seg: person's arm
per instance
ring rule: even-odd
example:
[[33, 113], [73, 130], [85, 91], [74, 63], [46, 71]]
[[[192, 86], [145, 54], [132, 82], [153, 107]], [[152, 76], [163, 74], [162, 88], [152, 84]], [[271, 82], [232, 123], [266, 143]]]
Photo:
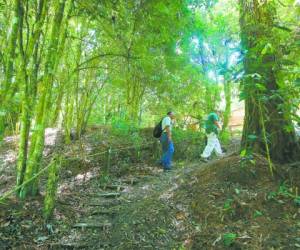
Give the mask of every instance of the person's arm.
[[168, 140], [171, 141], [172, 141], [172, 136], [170, 126], [166, 126], [165, 130], [167, 134]]
[[215, 120], [214, 123], [220, 130], [221, 128], [220, 123], [217, 121], [219, 120]]

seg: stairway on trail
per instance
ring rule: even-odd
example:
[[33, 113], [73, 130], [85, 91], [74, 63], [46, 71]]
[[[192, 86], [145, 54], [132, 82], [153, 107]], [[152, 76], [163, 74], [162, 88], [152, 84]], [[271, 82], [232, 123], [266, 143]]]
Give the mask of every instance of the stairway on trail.
[[125, 203], [132, 202], [128, 199], [133, 191], [134, 187], [141, 183], [145, 182], [146, 179], [155, 178], [157, 174], [146, 176], [137, 176], [128, 178], [112, 180], [110, 183], [99, 185], [99, 189], [95, 192], [87, 193], [81, 193], [80, 195], [85, 196], [85, 200], [86, 202], [84, 206], [85, 213], [79, 220], [74, 223], [67, 236], [63, 237], [60, 241], [50, 246], [53, 249], [111, 249], [112, 245], [110, 240], [111, 232], [113, 229], [114, 218], [118, 215], [118, 211]]
[[[146, 198], [155, 192], [170, 190], [176, 188], [173, 183], [173, 179], [184, 173], [191, 171], [191, 168], [178, 167], [169, 172], [162, 172], [157, 173], [157, 167], [153, 167], [154, 171], [148, 175], [137, 175], [132, 177], [126, 178], [115, 179], [106, 184], [96, 185], [99, 187], [91, 191], [81, 192], [80, 195], [85, 198], [79, 199], [80, 201], [84, 200], [84, 214], [74, 222], [67, 235], [66, 235], [58, 242], [51, 244], [50, 248], [55, 249], [119, 249], [113, 245], [112, 234], [115, 229], [115, 223], [116, 219], [120, 218], [120, 210], [130, 204], [132, 204]], [[194, 164], [194, 166], [205, 165], [202, 163], [198, 162]]]

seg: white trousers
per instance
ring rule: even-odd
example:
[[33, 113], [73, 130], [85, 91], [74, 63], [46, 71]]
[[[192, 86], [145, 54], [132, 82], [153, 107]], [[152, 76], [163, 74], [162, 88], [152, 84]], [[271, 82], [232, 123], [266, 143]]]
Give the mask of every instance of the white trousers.
[[202, 158], [206, 158], [210, 157], [213, 151], [215, 150], [216, 154], [219, 156], [223, 156], [223, 154], [220, 143], [216, 134], [214, 133], [209, 133], [211, 134], [207, 134], [207, 144], [201, 156]]

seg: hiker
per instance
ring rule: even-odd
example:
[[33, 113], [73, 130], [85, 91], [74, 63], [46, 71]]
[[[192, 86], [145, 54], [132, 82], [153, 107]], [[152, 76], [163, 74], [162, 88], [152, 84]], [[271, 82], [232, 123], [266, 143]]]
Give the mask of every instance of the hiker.
[[162, 134], [161, 135], [160, 140], [162, 147], [163, 154], [161, 159], [160, 162], [163, 167], [165, 172], [166, 171], [171, 170], [172, 164], [172, 159], [174, 152], [174, 145], [172, 139], [172, 122], [175, 118], [175, 114], [172, 111], [168, 112], [166, 117], [164, 117], [161, 123]]
[[213, 151], [215, 151], [218, 156], [222, 156], [224, 155], [218, 138], [218, 129], [222, 129], [221, 128], [218, 115], [215, 112], [211, 112], [207, 117], [207, 118], [205, 122], [205, 131], [207, 138], [207, 143], [205, 148], [201, 156], [201, 160], [205, 162], [207, 162]]

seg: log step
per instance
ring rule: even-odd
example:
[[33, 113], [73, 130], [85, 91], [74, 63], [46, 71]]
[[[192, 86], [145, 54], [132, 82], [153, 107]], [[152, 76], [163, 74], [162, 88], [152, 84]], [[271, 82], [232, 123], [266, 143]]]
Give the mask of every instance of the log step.
[[99, 210], [91, 212], [91, 215], [114, 215], [118, 212], [117, 211], [107, 210]]
[[87, 194], [87, 196], [91, 197], [110, 198], [117, 198], [122, 194], [117, 192], [113, 192], [111, 193], [95, 193]]
[[98, 197], [111, 198], [116, 198], [120, 196], [122, 194], [117, 192], [113, 192], [111, 193], [95, 193], [94, 195]]
[[105, 223], [78, 223], [74, 225], [73, 224], [73, 228], [105, 228], [113, 226], [112, 225], [112, 224], [107, 222]]
[[109, 185], [100, 185], [99, 187], [103, 189], [107, 189], [121, 191], [125, 189], [126, 187], [120, 185], [116, 185], [113, 184]]

